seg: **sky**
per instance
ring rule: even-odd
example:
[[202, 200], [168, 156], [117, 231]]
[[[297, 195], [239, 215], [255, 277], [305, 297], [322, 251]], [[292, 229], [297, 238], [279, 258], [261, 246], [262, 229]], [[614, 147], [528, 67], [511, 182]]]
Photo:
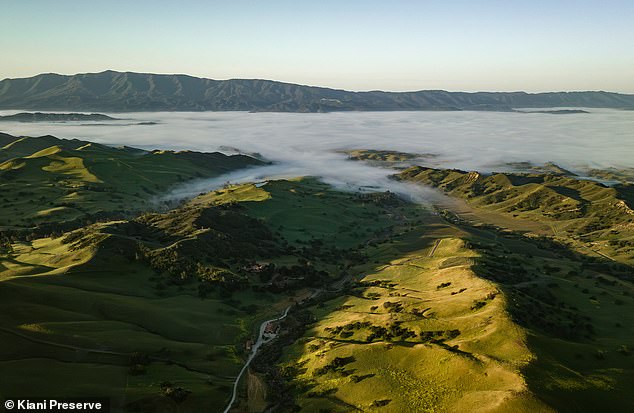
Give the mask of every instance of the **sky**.
[[179, 1], [146, 0], [96, 2], [61, 0], [0, 0], [0, 78], [28, 77], [41, 73], [72, 74], [110, 70], [162, 73], [181, 73], [216, 79], [259, 78], [353, 90], [408, 90], [441, 89], [455, 91], [523, 91], [600, 90], [634, 94], [634, 0], [575, 1], [561, 0], [452, 1], [356, 0], [287, 1], [283, 0]]

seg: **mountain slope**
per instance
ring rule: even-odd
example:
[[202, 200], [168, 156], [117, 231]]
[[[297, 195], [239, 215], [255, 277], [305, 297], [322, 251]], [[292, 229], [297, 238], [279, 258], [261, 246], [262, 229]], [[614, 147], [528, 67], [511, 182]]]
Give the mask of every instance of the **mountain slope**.
[[183, 75], [169, 75], [106, 71], [101, 73], [79, 74], [70, 76], [54, 74], [42, 74], [29, 78], [0, 80], [0, 109], [76, 110], [129, 111], [134, 110], [151, 111], [155, 110], [268, 111], [311, 112], [359, 110], [486, 110], [508, 111], [515, 107], [583, 107], [634, 108], [634, 95], [603, 92], [561, 92], [530, 94], [523, 92], [482, 92], [470, 93], [435, 90], [408, 92], [386, 92], [382, 91], [356, 92], [254, 79], [213, 80]]

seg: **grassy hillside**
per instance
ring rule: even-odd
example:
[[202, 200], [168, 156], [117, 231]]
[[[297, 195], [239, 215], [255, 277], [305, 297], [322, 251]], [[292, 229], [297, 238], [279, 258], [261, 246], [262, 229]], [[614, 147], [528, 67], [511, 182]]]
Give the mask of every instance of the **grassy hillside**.
[[[230, 396], [230, 386], [245, 356], [244, 344], [260, 321], [280, 313], [292, 300], [307, 296], [311, 289], [337, 281], [351, 263], [358, 263], [360, 250], [377, 233], [387, 236], [394, 219], [386, 216], [388, 205], [400, 203], [387, 195], [362, 196], [334, 191], [315, 180], [273, 181], [262, 187], [247, 185], [227, 188], [198, 197], [178, 209], [161, 214], [145, 214], [133, 220], [98, 223], [55, 237], [4, 243], [0, 260], [0, 332], [1, 396], [20, 393], [36, 387], [41, 395], [110, 395], [117, 409], [132, 411], [155, 411], [158, 404], [181, 411], [220, 411]], [[302, 209], [301, 219], [283, 219], [292, 209]], [[350, 234], [349, 228], [358, 226], [375, 230]]]
[[348, 155], [348, 159], [356, 161], [363, 161], [373, 166], [384, 167], [399, 169], [405, 169], [414, 165], [425, 164], [438, 156], [431, 153], [421, 153], [423, 154], [386, 150], [378, 150], [356, 149], [354, 150], [343, 151]]
[[560, 412], [585, 411], [628, 411], [634, 408], [634, 402], [628, 389], [634, 384], [634, 365], [630, 356], [630, 350], [634, 344], [634, 323], [630, 315], [634, 306], [634, 280], [631, 267], [616, 266], [602, 258], [590, 259], [558, 244], [529, 238], [514, 233], [494, 232], [492, 238], [474, 238], [483, 233], [478, 228], [471, 231], [474, 248], [482, 252], [474, 270], [477, 274], [500, 285], [509, 302], [508, 311], [516, 324], [527, 331], [527, 343], [536, 359], [522, 370], [529, 388], [542, 400]]
[[[634, 334], [631, 316], [634, 305], [634, 288], [630, 267], [616, 267], [602, 259], [592, 259], [549, 241], [491, 227], [483, 223], [471, 224], [446, 211], [439, 216], [410, 217], [402, 231], [388, 242], [367, 250], [367, 263], [352, 268], [354, 282], [343, 291], [312, 303], [303, 317], [309, 323], [288, 338], [289, 348], [282, 354], [277, 375], [302, 411], [392, 411], [396, 412], [453, 411], [511, 412], [556, 411], [630, 411], [634, 406], [629, 390], [634, 382], [634, 365], [630, 356]], [[261, 357], [274, 358], [274, 348]], [[292, 318], [287, 328], [293, 332]]]
[[592, 169], [588, 171], [588, 175], [603, 180], [620, 182], [626, 184], [634, 184], [634, 168], [610, 168], [608, 169]]
[[398, 174], [399, 179], [416, 182], [435, 187], [454, 197], [465, 199], [473, 213], [493, 224], [519, 230], [526, 230], [550, 237], [567, 244], [577, 251], [629, 264], [634, 264], [634, 187], [628, 184], [619, 184], [609, 187], [597, 182], [570, 177], [561, 173], [523, 174], [501, 173], [489, 175], [457, 170], [445, 170], [421, 167], [413, 167]]
[[0, 141], [0, 185], [3, 207], [0, 213], [0, 227], [34, 227], [52, 223], [59, 227], [64, 223], [71, 223], [95, 217], [117, 215], [121, 216], [150, 208], [152, 200], [172, 187], [191, 179], [213, 177], [232, 170], [250, 166], [262, 165], [261, 161], [242, 155], [227, 156], [220, 153], [179, 152], [167, 151], [145, 151], [128, 147], [116, 148], [74, 139], [60, 139], [52, 136], [34, 137], [13, 137], [2, 133]]
[[506, 311], [507, 303], [498, 286], [475, 275], [470, 268], [478, 254], [467, 248], [458, 231], [428, 217], [430, 227], [414, 229], [371, 251], [372, 263], [356, 268], [360, 275], [343, 296], [326, 301], [310, 308], [315, 321], [286, 353], [282, 361], [282, 370], [300, 394], [297, 400], [302, 411], [355, 411], [416, 412], [449, 411], [551, 411], [532, 396], [520, 371], [535, 358], [526, 344], [526, 331], [514, 324]]
[[[389, 192], [364, 194], [337, 191], [311, 177], [230, 186], [198, 196], [169, 211], [107, 216], [118, 211], [143, 211], [153, 197], [182, 181], [259, 163], [251, 158], [189, 152], [144, 151], [48, 137], [23, 139], [0, 134], [0, 181], [12, 210], [2, 209], [5, 223], [0, 248], [0, 397], [26, 393], [36, 387], [40, 396], [111, 396], [116, 411], [222, 411], [260, 323], [292, 306], [288, 316], [278, 324], [279, 337], [266, 344], [239, 385], [238, 399], [231, 412], [290, 411], [321, 412], [375, 411], [394, 412], [469, 411], [482, 412], [633, 411], [634, 281], [632, 274], [632, 197], [627, 183], [612, 187], [567, 176], [566, 172], [549, 166], [550, 173], [491, 174], [413, 167], [402, 172], [398, 178], [438, 187], [453, 196], [434, 209], [405, 202]], [[368, 154], [380, 161], [402, 160], [400, 154]], [[57, 203], [72, 193], [74, 206]]]

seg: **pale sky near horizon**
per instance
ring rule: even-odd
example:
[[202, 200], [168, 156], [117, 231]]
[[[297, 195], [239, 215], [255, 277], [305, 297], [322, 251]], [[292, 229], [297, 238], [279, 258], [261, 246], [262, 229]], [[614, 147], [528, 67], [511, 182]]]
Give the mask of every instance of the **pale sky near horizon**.
[[113, 70], [159, 73], [181, 73], [216, 79], [259, 78], [353, 90], [407, 90], [440, 89], [456, 91], [515, 91], [604, 90], [634, 94], [634, 0], [575, 1], [567, 0], [500, 0], [390, 1], [324, 0], [320, 1], [280, 0], [252, 1], [80, 1], [0, 0], [0, 78], [26, 77], [49, 72], [68, 74]]

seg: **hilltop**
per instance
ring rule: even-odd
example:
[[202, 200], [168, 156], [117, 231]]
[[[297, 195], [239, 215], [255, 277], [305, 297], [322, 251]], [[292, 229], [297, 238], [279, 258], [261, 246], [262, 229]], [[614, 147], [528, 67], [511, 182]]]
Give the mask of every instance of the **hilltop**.
[[303, 112], [423, 110], [476, 110], [509, 111], [515, 108], [580, 107], [634, 108], [634, 95], [595, 91], [535, 93], [515, 92], [477, 92], [473, 93], [432, 90], [405, 92], [393, 92], [379, 91], [357, 92], [256, 79], [215, 80], [176, 74], [172, 75], [107, 71], [104, 72], [71, 75], [41, 74], [30, 78], [6, 79], [0, 81], [0, 109], [62, 110], [92, 110], [118, 112], [130, 111], [260, 111]]

